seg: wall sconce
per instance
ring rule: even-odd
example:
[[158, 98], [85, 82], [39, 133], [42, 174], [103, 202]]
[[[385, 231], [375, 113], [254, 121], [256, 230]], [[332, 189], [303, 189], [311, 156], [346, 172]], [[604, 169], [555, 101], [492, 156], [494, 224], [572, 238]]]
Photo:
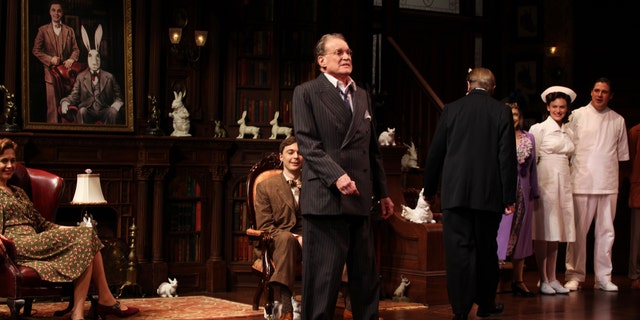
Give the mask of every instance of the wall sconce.
[[172, 45], [171, 52], [176, 58], [180, 59], [184, 59], [190, 62], [194, 63], [198, 61], [200, 57], [200, 52], [201, 48], [205, 45], [207, 39], [208, 31], [198, 30], [195, 31], [195, 48], [191, 46], [185, 45], [179, 45], [182, 38], [182, 28], [169, 28], [169, 35], [170, 41]]
[[548, 57], [558, 57], [560, 54], [560, 48], [556, 46], [547, 46], [549, 47], [545, 47], [545, 55]]

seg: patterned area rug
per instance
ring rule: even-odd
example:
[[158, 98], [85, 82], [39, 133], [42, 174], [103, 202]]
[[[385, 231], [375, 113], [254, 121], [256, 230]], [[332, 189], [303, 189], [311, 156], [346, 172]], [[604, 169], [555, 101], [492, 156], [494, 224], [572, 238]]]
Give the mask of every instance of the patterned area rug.
[[[121, 299], [123, 304], [140, 308], [140, 313], [127, 319], [146, 320], [178, 319], [201, 320], [215, 319], [256, 320], [263, 319], [263, 309], [253, 311], [251, 305], [205, 296], [186, 296], [174, 298], [143, 298]], [[69, 315], [62, 317], [53, 317], [54, 311], [66, 308], [68, 302], [42, 302], [33, 304], [32, 317], [24, 317], [20, 319], [68, 319]], [[394, 302], [390, 300], [380, 300], [380, 311], [423, 309], [429, 308], [421, 303], [401, 302]], [[0, 320], [10, 319], [10, 313], [7, 305], [0, 305]], [[336, 309], [344, 309], [344, 304], [339, 300], [336, 305]], [[85, 302], [85, 308], [89, 313], [90, 303]], [[108, 319], [117, 319], [112, 316]]]
[[[219, 319], [256, 319], [263, 314], [262, 309], [254, 311], [250, 305], [204, 296], [187, 296], [189, 297], [166, 298], [147, 298], [121, 299], [123, 304], [140, 308], [140, 313], [127, 319], [143, 319], [147, 320], [168, 319], [185, 319], [196, 320]], [[31, 317], [20, 319], [68, 319], [69, 315], [65, 317], [53, 317], [54, 311], [66, 308], [68, 302], [44, 302], [42, 303], [34, 303]], [[7, 305], [0, 305], [0, 319], [10, 319], [10, 313]], [[90, 303], [86, 301], [86, 309], [88, 313], [90, 307]], [[113, 315], [108, 319], [117, 319]]]

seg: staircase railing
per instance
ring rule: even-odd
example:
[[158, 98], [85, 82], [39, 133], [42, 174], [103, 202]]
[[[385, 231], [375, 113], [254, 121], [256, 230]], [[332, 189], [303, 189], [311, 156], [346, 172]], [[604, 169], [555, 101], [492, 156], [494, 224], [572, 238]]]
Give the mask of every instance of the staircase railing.
[[377, 97], [383, 106], [377, 113], [378, 122], [380, 126], [379, 131], [385, 130], [392, 127], [396, 127], [396, 140], [401, 143], [405, 143], [409, 145], [413, 142], [417, 149], [420, 168], [425, 158], [443, 108], [444, 104], [432, 87], [396, 41], [391, 37], [382, 37], [388, 41], [382, 47], [386, 47], [383, 64], [383, 88], [379, 91], [383, 92], [382, 97]]

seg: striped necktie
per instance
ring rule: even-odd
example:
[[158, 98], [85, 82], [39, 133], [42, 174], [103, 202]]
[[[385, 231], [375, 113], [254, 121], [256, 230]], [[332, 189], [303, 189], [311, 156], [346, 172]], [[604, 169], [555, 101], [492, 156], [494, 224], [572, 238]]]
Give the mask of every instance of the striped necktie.
[[343, 99], [344, 103], [344, 104], [347, 109], [351, 114], [352, 110], [351, 105], [348, 98], [350, 87], [345, 88], [345, 91], [342, 91], [338, 86], [338, 90]]

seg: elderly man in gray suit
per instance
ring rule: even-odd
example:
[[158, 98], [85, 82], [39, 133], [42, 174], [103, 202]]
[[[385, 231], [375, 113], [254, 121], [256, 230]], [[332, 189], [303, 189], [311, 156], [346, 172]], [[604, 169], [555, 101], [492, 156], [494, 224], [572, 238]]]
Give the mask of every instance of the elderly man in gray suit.
[[300, 203], [303, 220], [303, 279], [302, 320], [333, 319], [343, 268], [346, 261], [353, 314], [354, 319], [378, 319], [379, 281], [372, 228], [372, 196], [379, 197], [384, 220], [392, 215], [394, 205], [387, 192], [386, 179], [373, 121], [370, 98], [365, 90], [358, 87], [350, 76], [352, 69], [352, 53], [344, 37], [340, 34], [325, 34], [318, 42], [315, 49], [316, 61], [322, 72], [317, 78], [295, 87], [293, 98], [293, 114], [295, 135], [305, 162], [302, 178], [304, 187], [301, 192]]
[[273, 239], [272, 256], [274, 272], [270, 279], [270, 283], [279, 291], [282, 307], [280, 320], [293, 320], [293, 307], [291, 299], [296, 275], [296, 265], [301, 261], [302, 229], [302, 224], [298, 202], [301, 185], [301, 172], [304, 158], [299, 154], [297, 141], [295, 137], [291, 136], [282, 141], [279, 148], [279, 158], [283, 165], [283, 173], [273, 176], [259, 183], [256, 188], [255, 206], [256, 212], [256, 222], [258, 229], [268, 231]]
[[474, 68], [467, 76], [467, 95], [445, 106], [431, 145], [425, 165], [424, 194], [430, 201], [437, 192], [441, 174], [442, 185], [443, 239], [445, 250], [448, 297], [454, 313], [454, 320], [466, 320], [474, 302], [478, 304], [476, 317], [486, 317], [503, 312], [504, 304], [495, 302], [499, 271], [496, 236], [503, 213], [513, 214], [516, 197], [517, 163], [514, 126], [511, 108], [491, 97], [495, 87], [495, 75], [487, 68]]

